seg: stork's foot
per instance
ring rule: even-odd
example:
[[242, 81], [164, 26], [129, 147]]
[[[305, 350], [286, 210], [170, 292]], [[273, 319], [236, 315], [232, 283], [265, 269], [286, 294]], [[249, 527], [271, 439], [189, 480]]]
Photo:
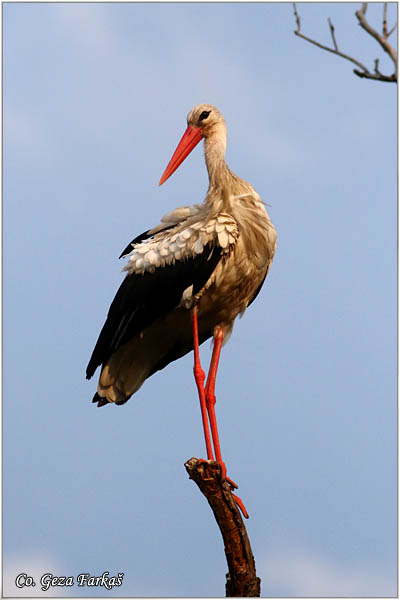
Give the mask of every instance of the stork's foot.
[[231, 492], [232, 496], [242, 513], [244, 517], [244, 518], [248, 519], [249, 517], [249, 516], [245, 507], [240, 497], [239, 497]]
[[222, 471], [222, 478], [224, 482], [224, 480], [227, 482], [231, 489], [232, 496], [241, 511], [245, 519], [249, 518], [249, 516], [245, 507], [240, 497], [233, 493], [233, 490], [238, 488], [238, 485], [232, 480], [228, 477], [226, 475], [226, 468], [225, 463], [221, 460], [220, 464]]
[[[248, 513], [240, 497], [233, 493], [233, 490], [238, 488], [238, 485], [232, 480], [226, 476], [226, 464], [222, 461], [218, 463], [220, 464], [221, 470], [222, 481], [226, 481], [231, 489], [231, 494], [240, 510], [245, 518], [248, 519], [249, 517]], [[200, 462], [208, 462], [207, 460], [203, 459], [196, 459]]]
[[220, 467], [221, 465], [222, 475], [222, 479], [227, 481], [228, 485], [230, 486], [232, 490], [238, 488], [238, 485], [226, 475], [227, 470], [226, 467], [225, 463], [223, 461], [219, 461]]

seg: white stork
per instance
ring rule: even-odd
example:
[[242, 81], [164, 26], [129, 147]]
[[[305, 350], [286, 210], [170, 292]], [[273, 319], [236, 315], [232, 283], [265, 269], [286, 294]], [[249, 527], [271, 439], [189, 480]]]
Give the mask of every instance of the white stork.
[[[139, 389], [147, 378], [194, 349], [194, 373], [199, 395], [208, 460], [214, 460], [208, 423], [209, 419], [216, 458], [226, 475], [226, 469], [222, 459], [215, 415], [215, 381], [221, 347], [231, 333], [236, 317], [243, 314], [259, 293], [273, 259], [277, 238], [276, 231], [259, 196], [252, 186], [232, 173], [225, 162], [226, 126], [221, 114], [213, 105], [201, 104], [188, 113], [186, 130], [160, 180], [160, 185], [167, 180], [199, 142], [204, 138], [205, 160], [209, 177], [208, 192], [203, 203], [178, 208], [162, 217], [160, 224], [138, 236], [125, 248], [120, 257], [128, 256], [127, 274], [112, 303], [87, 368], [86, 377], [90, 380], [99, 365], [101, 370], [97, 391], [93, 399], [99, 407], [110, 403], [123, 404]], [[211, 363], [205, 387], [205, 375], [199, 360], [199, 345], [212, 336], [214, 341]], [[246, 512], [239, 498], [235, 497], [246, 517]], [[228, 478], [231, 487], [238, 487]]]

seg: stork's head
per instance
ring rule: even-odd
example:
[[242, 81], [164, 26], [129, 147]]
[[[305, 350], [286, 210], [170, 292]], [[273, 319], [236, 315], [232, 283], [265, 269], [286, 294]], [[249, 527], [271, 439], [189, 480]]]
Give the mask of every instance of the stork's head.
[[219, 139], [225, 144], [226, 134], [226, 128], [224, 119], [218, 109], [212, 105], [208, 104], [200, 104], [194, 108], [188, 113], [187, 120], [187, 128], [176, 149], [160, 180], [159, 185], [162, 185], [175, 171], [188, 155], [203, 138], [208, 139], [214, 138]]
[[208, 137], [221, 128], [225, 129], [225, 122], [222, 115], [217, 108], [209, 104], [202, 104], [197, 106], [188, 113], [187, 120], [188, 126], [200, 129], [202, 137]]

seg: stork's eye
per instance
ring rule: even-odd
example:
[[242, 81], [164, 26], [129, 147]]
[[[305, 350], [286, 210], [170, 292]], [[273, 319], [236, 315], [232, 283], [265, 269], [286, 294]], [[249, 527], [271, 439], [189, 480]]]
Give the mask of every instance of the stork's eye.
[[211, 112], [212, 111], [203, 111], [200, 116], [199, 119], [199, 121], [203, 121], [204, 120], [208, 117]]

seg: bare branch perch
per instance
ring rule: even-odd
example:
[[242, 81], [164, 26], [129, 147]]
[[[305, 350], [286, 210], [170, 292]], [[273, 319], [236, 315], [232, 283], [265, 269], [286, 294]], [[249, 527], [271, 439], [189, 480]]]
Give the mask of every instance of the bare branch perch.
[[220, 465], [215, 461], [206, 461], [192, 458], [185, 463], [185, 467], [190, 477], [198, 486], [210, 505], [222, 535], [224, 543], [229, 572], [226, 577], [226, 597], [259, 597], [261, 581], [256, 575], [255, 563], [246, 529], [237, 505], [232, 496], [231, 489], [227, 482], [222, 480]]
[[329, 27], [333, 44], [333, 49], [305, 35], [301, 31], [301, 24], [299, 15], [296, 7], [296, 3], [293, 3], [294, 14], [296, 23], [295, 35], [324, 50], [337, 55], [355, 64], [360, 69], [353, 69], [353, 72], [361, 78], [365, 78], [388, 82], [397, 82], [397, 53], [393, 47], [388, 43], [387, 39], [397, 26], [397, 22], [389, 32], [387, 30], [387, 3], [384, 3], [383, 34], [381, 35], [374, 29], [369, 24], [366, 20], [365, 15], [367, 8], [367, 3], [363, 2], [360, 10], [355, 13], [359, 21], [360, 26], [370, 35], [376, 39], [385, 52], [389, 54], [394, 64], [395, 70], [393, 74], [389, 76], [382, 74], [378, 68], [379, 59], [375, 59], [375, 68], [373, 73], [364, 65], [358, 60], [351, 56], [340, 51], [336, 40], [334, 27], [330, 19], [328, 18]]

